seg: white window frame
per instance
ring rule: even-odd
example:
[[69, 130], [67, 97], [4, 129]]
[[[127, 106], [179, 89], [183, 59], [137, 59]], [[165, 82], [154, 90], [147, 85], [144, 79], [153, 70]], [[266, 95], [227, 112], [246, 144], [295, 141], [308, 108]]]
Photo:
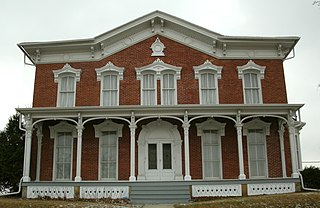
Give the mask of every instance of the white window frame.
[[[95, 137], [98, 138], [99, 138], [99, 155], [98, 174], [98, 180], [103, 181], [113, 181], [118, 180], [118, 176], [119, 150], [119, 141], [118, 141], [122, 136], [122, 132], [123, 124], [121, 124], [115, 123], [110, 120], [105, 120], [105, 121], [97, 125], [93, 125], [95, 130]], [[118, 138], [116, 144], [116, 178], [101, 178], [101, 146], [102, 142], [103, 132], [116, 132], [116, 138]]]
[[[161, 75], [160, 81], [161, 79], [161, 86], [160, 84], [161, 88], [161, 104], [164, 105], [176, 105], [177, 103], [177, 83], [176, 74], [171, 71], [163, 71]], [[164, 75], [165, 75], [168, 74], [173, 75], [174, 81], [174, 98], [173, 98], [174, 100], [172, 104], [168, 104], [164, 103], [164, 92], [163, 94], [164, 86]]]
[[[95, 69], [97, 77], [97, 81], [101, 82], [100, 83], [100, 106], [104, 106], [103, 87], [103, 82], [104, 76], [111, 75], [116, 75], [117, 77], [117, 95], [116, 106], [120, 105], [119, 104], [120, 94], [120, 80], [123, 80], [123, 74], [125, 69], [122, 67], [115, 66], [110, 60], [106, 65], [100, 68], [97, 68]], [[105, 105], [108, 106], [115, 106], [113, 105]]]
[[[202, 91], [201, 84], [201, 75], [206, 73], [213, 74], [214, 76], [215, 87], [216, 93], [216, 99], [215, 97], [216, 103], [212, 103], [215, 104], [219, 104], [219, 92], [218, 83], [218, 79], [221, 79], [221, 75], [223, 67], [224, 66], [217, 66], [213, 64], [208, 60], [207, 59], [204, 63], [198, 66], [194, 66], [193, 69], [194, 69], [195, 79], [198, 79], [199, 85], [199, 103], [201, 104], [205, 104], [203, 101], [202, 94], [201, 89]], [[211, 105], [210, 103], [209, 105]]]
[[[243, 127], [243, 135], [246, 136], [247, 136], [247, 149], [248, 161], [249, 173], [249, 177], [255, 179], [263, 178], [267, 178], [269, 177], [268, 166], [268, 161], [267, 142], [267, 136], [271, 135], [270, 134], [270, 129], [271, 123], [267, 123], [263, 121], [258, 118], [255, 118], [250, 121], [244, 124]], [[265, 139], [264, 140], [265, 150], [266, 166], [265, 173], [266, 171], [266, 176], [252, 176], [251, 173], [250, 161], [249, 146], [248, 138], [249, 130], [262, 130], [263, 134]]]
[[[52, 180], [55, 181], [72, 181], [73, 160], [73, 148], [74, 138], [78, 137], [77, 136], [77, 131], [75, 126], [70, 124], [65, 121], [61, 121], [61, 122], [53, 126], [49, 126], [50, 132], [50, 138], [53, 139], [54, 139], [53, 164], [53, 169]], [[57, 152], [56, 147], [57, 149], [57, 144], [58, 134], [60, 133], [70, 133], [72, 134], [71, 151], [71, 163], [70, 178], [65, 180], [61, 179], [57, 179], [56, 172], [56, 162], [57, 158], [56, 154]]]
[[[202, 158], [202, 175], [203, 179], [211, 179], [209, 180], [216, 179], [223, 179], [223, 168], [222, 153], [221, 136], [225, 136], [225, 129], [226, 123], [221, 123], [217, 121], [212, 118], [208, 118], [207, 120], [201, 123], [196, 123], [197, 131], [197, 136], [200, 136], [201, 138]], [[204, 135], [204, 131], [207, 131], [205, 130], [210, 130], [217, 131], [218, 140], [219, 146], [220, 156], [219, 154], [220, 160], [219, 169], [220, 167], [219, 174], [220, 174], [219, 177], [205, 177], [204, 155], [204, 143], [203, 139]]]
[[[249, 60], [248, 63], [242, 66], [237, 66], [238, 74], [238, 79], [242, 79], [243, 93], [243, 97], [245, 105], [246, 104], [262, 104], [263, 102], [262, 90], [261, 79], [264, 79], [265, 70], [266, 66], [262, 66], [258, 65], [251, 60]], [[245, 82], [244, 75], [247, 73], [252, 73], [257, 75], [257, 79], [259, 90], [259, 103], [246, 103]]]
[[[140, 80], [141, 84], [140, 85], [140, 93], [141, 95], [140, 102], [142, 106], [143, 104], [142, 88], [143, 84], [143, 75], [147, 73], [154, 73], [155, 75], [155, 82], [156, 88], [157, 86], [157, 80], [161, 80], [161, 93], [160, 91], [161, 97], [161, 105], [165, 105], [163, 104], [162, 85], [163, 87], [162, 80], [163, 73], [167, 73], [169, 71], [173, 74], [175, 75], [175, 85], [174, 83], [175, 89], [175, 103], [176, 105], [178, 100], [177, 95], [177, 80], [180, 80], [180, 74], [182, 67], [179, 67], [175, 66], [165, 63], [161, 60], [158, 58], [152, 63], [148, 65], [139, 68], [135, 68], [137, 77], [137, 80]], [[155, 101], [155, 105], [157, 105], [157, 98]], [[156, 96], [157, 94], [157, 88], [156, 89]]]
[[[141, 78], [140, 87], [141, 91], [140, 95], [141, 105], [157, 105], [157, 78], [156, 74], [152, 71], [144, 71], [141, 76]], [[154, 89], [155, 93], [154, 104], [146, 104], [144, 101], [144, 87], [143, 87], [144, 85], [143, 76], [148, 75], [150, 75], [151, 73], [154, 77], [154, 86], [155, 84]]]
[[[59, 107], [73, 107], [75, 106], [76, 98], [76, 83], [80, 81], [80, 79], [81, 69], [76, 69], [72, 67], [68, 64], [65, 64], [62, 69], [57, 70], [53, 70], [54, 76], [54, 82], [59, 84], [58, 85], [57, 96], [57, 101], [56, 106]], [[61, 106], [60, 101], [60, 94], [62, 78], [69, 76], [74, 77], [75, 81], [74, 82], [74, 96], [73, 105], [71, 106]]]

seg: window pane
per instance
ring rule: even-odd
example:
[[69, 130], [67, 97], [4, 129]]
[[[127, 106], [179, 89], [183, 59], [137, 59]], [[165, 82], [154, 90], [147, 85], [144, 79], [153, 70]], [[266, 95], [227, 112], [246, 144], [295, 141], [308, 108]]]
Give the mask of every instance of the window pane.
[[201, 74], [201, 103], [204, 104], [215, 104], [217, 103], [216, 98], [216, 87], [214, 74], [210, 73], [205, 73]]
[[70, 180], [71, 175], [71, 171], [72, 151], [72, 143], [73, 141], [71, 132], [58, 132], [58, 137], [55, 142], [56, 142], [56, 156], [55, 161], [56, 173], [56, 179], [59, 180]]
[[155, 105], [155, 85], [154, 75], [152, 74], [147, 74], [143, 75], [143, 81], [142, 86], [143, 84], [142, 93], [142, 104], [145, 105]]
[[102, 105], [105, 106], [112, 106], [117, 105], [118, 101], [118, 77], [115, 75], [105, 75], [104, 77], [103, 75], [103, 79], [102, 96], [102, 100], [103, 98]]
[[74, 106], [75, 94], [75, 78], [70, 76], [66, 76], [61, 78], [60, 86], [59, 99], [59, 107], [72, 107]]
[[251, 176], [256, 177], [254, 176], [261, 177], [266, 177], [267, 173], [266, 154], [265, 148], [266, 148], [264, 132], [260, 129], [252, 129], [248, 131], [248, 141], [250, 170]]
[[172, 169], [172, 165], [171, 152], [171, 144], [163, 144], [163, 169]]
[[117, 136], [116, 131], [104, 131], [106, 132], [102, 132], [102, 136], [100, 139], [100, 177], [103, 179], [116, 179], [116, 174], [117, 154]]
[[220, 177], [221, 170], [220, 165], [221, 161], [220, 154], [220, 143], [219, 141], [220, 139], [216, 130], [204, 130], [202, 140], [203, 138], [202, 144], [203, 142], [203, 151], [204, 177], [207, 178], [211, 178], [215, 177], [216, 178]]
[[157, 169], [157, 145], [155, 144], [148, 144], [148, 165], [149, 169]]

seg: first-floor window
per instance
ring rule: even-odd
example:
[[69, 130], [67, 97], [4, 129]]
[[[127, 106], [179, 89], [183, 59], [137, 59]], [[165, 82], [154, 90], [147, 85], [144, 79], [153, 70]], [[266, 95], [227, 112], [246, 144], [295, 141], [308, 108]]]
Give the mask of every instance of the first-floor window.
[[72, 156], [72, 145], [73, 147], [72, 133], [70, 132], [59, 132], [56, 141], [56, 149], [55, 154], [56, 152], [55, 167], [55, 179], [58, 180], [71, 180]]
[[100, 179], [105, 180], [116, 180], [117, 176], [117, 132], [115, 131], [106, 131], [102, 132], [102, 137], [100, 137]]
[[250, 173], [251, 177], [267, 177], [267, 167], [266, 146], [266, 139], [263, 130], [259, 129], [249, 129], [248, 132], [247, 139], [248, 145], [249, 161]]
[[221, 176], [221, 159], [220, 154], [221, 156], [220, 149], [221, 149], [220, 144], [220, 137], [217, 130], [205, 130], [204, 129], [202, 138], [203, 150], [203, 171], [204, 179], [213, 178], [220, 178]]

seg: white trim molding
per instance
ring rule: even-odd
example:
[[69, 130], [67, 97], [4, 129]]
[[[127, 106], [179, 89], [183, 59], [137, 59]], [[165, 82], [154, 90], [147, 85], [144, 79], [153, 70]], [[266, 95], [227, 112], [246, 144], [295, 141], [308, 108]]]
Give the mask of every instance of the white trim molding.
[[110, 60], [105, 66], [98, 68], [95, 69], [97, 76], [97, 81], [101, 81], [102, 74], [106, 72], [114, 72], [118, 74], [119, 80], [123, 80], [123, 73], [125, 69], [123, 68], [125, 67], [121, 67], [115, 66]]
[[89, 199], [100, 199], [104, 198], [119, 199], [128, 199], [129, 197], [129, 186], [81, 186], [80, 189], [80, 198]]
[[275, 194], [291, 193], [295, 192], [295, 183], [267, 183], [263, 184], [249, 184], [247, 185], [248, 195], [251, 196], [256, 195]]
[[73, 199], [74, 197], [74, 187], [72, 186], [28, 186], [27, 189], [27, 198], [30, 199], [47, 197], [57, 199]]
[[243, 125], [243, 135], [246, 136], [247, 136], [249, 128], [250, 129], [262, 129], [264, 131], [265, 135], [270, 135], [270, 129], [271, 123], [268, 123], [263, 121], [258, 118], [256, 118], [252, 119], [252, 120], [248, 122]]
[[54, 82], [57, 83], [58, 83], [59, 79], [59, 77], [65, 73], [70, 73], [74, 74], [76, 82], [79, 82], [80, 80], [81, 69], [76, 69], [72, 67], [68, 64], [68, 63], [64, 65], [62, 69], [57, 70], [53, 70], [54, 76]]
[[175, 66], [165, 63], [161, 60], [158, 58], [152, 63], [143, 67], [135, 68], [137, 77], [137, 80], [141, 80], [142, 78], [142, 74], [147, 71], [152, 71], [156, 73], [157, 80], [160, 80], [161, 76], [161, 73], [166, 70], [169, 70], [174, 72], [176, 76], [176, 79], [179, 80], [180, 78], [180, 74], [182, 67], [179, 67]]
[[192, 185], [192, 197], [225, 197], [238, 196], [242, 196], [242, 191], [241, 184], [232, 184], [228, 185]]
[[207, 59], [204, 63], [198, 66], [193, 66], [194, 71], [195, 75], [195, 79], [199, 79], [200, 78], [199, 73], [200, 75], [201, 71], [206, 70], [212, 71], [216, 74], [217, 78], [217, 79], [221, 79], [221, 71], [222, 73], [223, 66], [217, 66], [213, 64], [208, 60]]
[[100, 138], [102, 136], [102, 132], [105, 131], [116, 131], [117, 133], [118, 138], [121, 137], [122, 137], [122, 132], [123, 124], [119, 124], [111, 121], [112, 120], [105, 120], [105, 121], [99, 124], [95, 125], [93, 125], [95, 130], [95, 136], [96, 138]]
[[75, 125], [69, 124], [69, 123], [65, 121], [62, 121], [57, 124], [53, 126], [49, 126], [50, 132], [50, 138], [52, 139], [56, 138], [58, 132], [72, 132], [72, 137], [75, 138], [77, 137], [77, 130]]
[[164, 45], [160, 40], [158, 36], [155, 41], [151, 46], [150, 48], [152, 49], [152, 53], [151, 56], [165, 56], [164, 52], [163, 52], [166, 47]]
[[249, 60], [247, 64], [241, 66], [237, 66], [238, 74], [238, 79], [243, 79], [243, 75], [246, 70], [252, 70], [257, 71], [260, 76], [260, 79], [264, 79], [265, 70], [266, 66], [261, 66], [255, 63], [251, 60]]

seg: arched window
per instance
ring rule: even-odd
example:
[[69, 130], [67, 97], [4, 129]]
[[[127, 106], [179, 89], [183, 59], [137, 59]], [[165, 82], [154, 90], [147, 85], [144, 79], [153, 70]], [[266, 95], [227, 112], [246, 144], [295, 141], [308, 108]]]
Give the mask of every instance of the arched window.
[[177, 82], [180, 78], [181, 67], [173, 66], [165, 63], [158, 58], [151, 64], [144, 66], [140, 68], [136, 68], [137, 79], [141, 81], [141, 105], [157, 105], [157, 80], [161, 80], [161, 105], [173, 105], [177, 104]]
[[195, 74], [195, 78], [199, 80], [199, 94], [200, 104], [204, 104], [208, 105], [213, 104], [218, 104], [219, 102], [218, 89], [218, 81], [221, 77], [222, 66], [216, 66], [212, 64], [209, 60], [206, 60], [202, 65], [193, 67]]
[[76, 94], [76, 82], [80, 81], [80, 77], [81, 69], [77, 69], [73, 68], [68, 64], [66, 64], [62, 69], [53, 71], [54, 75], [54, 81], [59, 84], [58, 85], [57, 102], [57, 107], [73, 107], [75, 106]]
[[260, 66], [256, 64], [251, 60], [245, 65], [237, 67], [238, 71], [238, 75], [239, 79], [242, 79], [243, 87], [243, 91], [244, 103], [247, 104], [262, 104], [263, 102], [262, 98], [261, 79], [263, 79], [264, 78], [265, 66]]
[[115, 66], [112, 62], [108, 62], [105, 66], [96, 69], [97, 77], [97, 81], [101, 81], [100, 88], [101, 89], [100, 96], [100, 105], [103, 106], [115, 106], [119, 105], [119, 83], [123, 78], [123, 74], [124, 68], [119, 67]]

